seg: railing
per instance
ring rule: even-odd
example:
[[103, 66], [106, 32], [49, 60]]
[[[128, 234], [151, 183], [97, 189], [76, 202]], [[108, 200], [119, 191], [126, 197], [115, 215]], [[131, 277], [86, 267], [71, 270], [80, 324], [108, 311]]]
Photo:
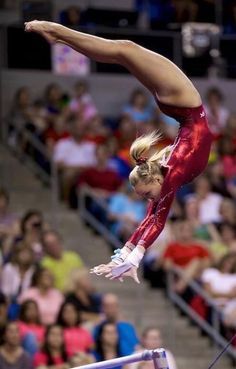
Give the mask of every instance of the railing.
[[99, 199], [93, 195], [89, 189], [85, 187], [82, 187], [79, 191], [78, 195], [79, 201], [79, 206], [78, 208], [80, 216], [83, 219], [90, 225], [100, 234], [102, 234], [103, 238], [112, 245], [113, 249], [122, 247], [122, 243], [114, 236], [106, 226], [95, 217], [92, 213], [87, 210], [86, 205], [86, 198], [89, 197], [91, 198], [93, 202], [97, 204], [100, 208], [106, 212], [107, 212], [107, 205], [103, 200]]
[[[190, 281], [188, 286], [197, 294], [202, 297], [207, 306], [211, 308], [212, 320], [212, 325], [210, 324], [200, 316], [185, 302], [181, 296], [174, 291], [173, 286], [174, 279], [176, 275], [181, 277], [181, 271], [177, 268], [168, 271], [167, 278], [167, 290], [169, 299], [175, 304], [185, 313], [212, 339], [215, 344], [216, 348], [221, 347], [225, 347], [229, 342], [221, 335], [220, 331], [222, 311], [218, 308], [213, 300], [209, 296], [201, 287], [199, 284], [194, 281]], [[236, 360], [236, 349], [228, 346], [227, 354]]]
[[166, 358], [166, 354], [164, 349], [158, 349], [154, 350], [147, 350], [141, 353], [134, 354], [129, 356], [109, 360], [97, 363], [90, 364], [74, 368], [72, 369], [106, 369], [113, 368], [115, 367], [142, 361], [153, 361], [154, 367], [156, 369], [169, 369], [168, 363]]
[[[20, 128], [15, 124], [4, 119], [2, 126], [2, 141], [5, 147], [6, 147], [18, 157], [28, 167], [29, 167], [32, 172], [41, 179], [44, 184], [48, 185], [51, 189], [51, 203], [52, 223], [56, 228], [57, 222], [58, 209], [59, 199], [59, 184], [58, 173], [57, 168], [54, 162], [52, 157], [44, 144], [34, 135], [29, 131], [25, 129]], [[35, 161], [34, 158], [25, 152], [17, 138], [14, 143], [10, 143], [10, 138], [9, 134], [10, 130], [10, 126], [14, 129], [14, 133], [19, 136], [22, 135], [28, 144], [38, 153], [42, 156], [49, 165], [50, 170], [48, 172], [44, 170], [40, 164]]]

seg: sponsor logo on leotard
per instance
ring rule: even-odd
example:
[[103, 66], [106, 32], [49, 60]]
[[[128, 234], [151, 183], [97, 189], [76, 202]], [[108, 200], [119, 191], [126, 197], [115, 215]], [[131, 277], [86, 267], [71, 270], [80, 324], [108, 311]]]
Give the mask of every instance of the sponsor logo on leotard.
[[203, 110], [200, 114], [201, 119], [202, 118], [205, 117], [205, 112]]

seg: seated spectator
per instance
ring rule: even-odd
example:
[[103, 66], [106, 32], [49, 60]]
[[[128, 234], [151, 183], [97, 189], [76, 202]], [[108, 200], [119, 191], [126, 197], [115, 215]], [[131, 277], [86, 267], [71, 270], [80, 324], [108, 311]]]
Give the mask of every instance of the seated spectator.
[[83, 266], [83, 262], [80, 257], [79, 254], [68, 250], [64, 250], [63, 244], [63, 240], [61, 236], [58, 232], [52, 230], [50, 231], [46, 231], [42, 236], [42, 241], [44, 249], [45, 254], [41, 262], [41, 265], [46, 268], [52, 273], [54, 280], [54, 284], [57, 289], [63, 291], [65, 287], [65, 283], [71, 271], [72, 271]]
[[[117, 325], [113, 322], [108, 321], [104, 322], [98, 327], [96, 336], [95, 345], [95, 349], [93, 353], [94, 356], [97, 362], [113, 359], [117, 358], [121, 356], [125, 356], [125, 355], [121, 350], [119, 343], [119, 334], [117, 329]], [[121, 365], [114, 368], [117, 369], [122, 369]]]
[[232, 225], [232, 226], [236, 226], [236, 211], [234, 202], [231, 199], [227, 198], [223, 198], [222, 202], [221, 203], [219, 211], [221, 216], [221, 222], [224, 223], [228, 223]]
[[207, 268], [203, 272], [201, 277], [202, 285], [204, 289], [219, 307], [226, 307], [231, 300], [236, 298], [236, 268], [235, 270], [236, 262], [236, 253], [228, 253], [220, 259], [216, 267]]
[[17, 228], [18, 225], [17, 218], [16, 214], [12, 213], [9, 208], [9, 203], [10, 199], [8, 191], [3, 188], [0, 188], [0, 243], [3, 238], [12, 234], [12, 228]]
[[92, 97], [89, 92], [89, 86], [87, 82], [85, 81], [79, 81], [75, 84], [74, 89], [74, 96], [70, 102], [69, 105], [69, 111], [75, 114], [82, 123], [87, 123], [96, 116], [97, 116], [98, 112], [98, 111], [92, 98]]
[[[136, 0], [135, 5], [136, 3], [136, 9], [140, 15], [141, 18], [142, 14], [143, 13], [147, 13], [148, 17], [148, 22], [147, 26], [154, 30], [160, 30], [168, 28], [168, 23], [173, 22], [174, 20], [174, 8], [171, 0], [164, 0], [166, 1], [158, 0]], [[139, 23], [143, 24], [140, 18]]]
[[192, 196], [187, 196], [185, 199], [184, 207], [184, 211], [186, 219], [188, 220], [191, 225], [193, 229], [194, 235], [195, 238], [204, 240], [209, 241], [210, 237], [209, 231], [207, 225], [208, 224], [202, 224], [200, 220], [200, 203], [198, 199], [196, 197]]
[[71, 27], [75, 27], [79, 25], [81, 25], [81, 11], [79, 7], [77, 6], [72, 6], [74, 5], [70, 6], [62, 12], [61, 11], [60, 18], [60, 23], [66, 26]]
[[58, 317], [57, 323], [63, 328], [64, 341], [65, 345], [65, 349], [69, 357], [70, 357], [80, 352], [89, 353], [93, 347], [93, 339], [91, 335], [87, 329], [81, 327], [81, 323], [80, 312], [77, 308], [75, 304], [69, 302], [65, 302], [61, 307]]
[[23, 242], [15, 248], [15, 250], [12, 254], [10, 262], [6, 263], [3, 268], [1, 276], [1, 290], [8, 299], [9, 303], [16, 301], [17, 297], [29, 288], [31, 284], [33, 275], [36, 269], [34, 255], [32, 250], [27, 247]]
[[209, 266], [210, 262], [210, 255], [206, 248], [198, 241], [193, 238], [193, 229], [191, 225], [186, 219], [181, 219], [176, 222], [175, 227], [176, 241], [168, 245], [167, 246], [163, 256], [163, 267], [166, 271], [174, 267], [178, 268], [181, 272], [181, 276], [179, 276], [175, 286], [175, 291], [182, 294], [187, 293], [187, 289], [189, 282], [193, 279], [199, 278], [202, 272], [205, 268]]
[[207, 92], [206, 99], [206, 103], [204, 107], [207, 115], [210, 128], [213, 134], [217, 137], [222, 134], [225, 128], [227, 120], [229, 117], [229, 110], [225, 107], [224, 102], [224, 97], [222, 93], [219, 89], [215, 87], [211, 87]]
[[43, 252], [42, 240], [41, 239], [43, 231], [47, 229], [48, 225], [44, 222], [43, 215], [39, 210], [28, 210], [23, 216], [20, 223], [21, 234], [19, 238], [19, 240], [23, 242], [26, 245], [33, 250], [36, 260], [37, 261], [38, 261], [42, 258]]
[[125, 240], [130, 237], [130, 236], [141, 221], [144, 218], [146, 210], [146, 205], [144, 201], [131, 189], [131, 186], [126, 184], [126, 188], [124, 192], [119, 192], [114, 194], [110, 199], [108, 206], [108, 219], [112, 222], [111, 229], [116, 235], [116, 236], [122, 240]]
[[232, 224], [228, 223], [224, 222], [226, 223], [221, 223], [217, 226], [213, 224], [209, 224], [208, 227], [209, 232], [211, 237], [211, 241], [208, 245], [208, 248], [212, 255], [215, 261], [217, 261], [224, 255], [230, 252], [232, 252], [236, 251], [236, 229]]
[[85, 169], [92, 166], [96, 165], [95, 146], [93, 143], [85, 141], [84, 138], [85, 132], [85, 128], [80, 121], [74, 121], [72, 127], [72, 137], [70, 137], [65, 139], [59, 140], [55, 146], [54, 153], [54, 160], [59, 170], [61, 175], [62, 185], [62, 196], [65, 201], [69, 202], [69, 198], [72, 187], [76, 184], [76, 180], [81, 172]]
[[217, 157], [217, 161], [208, 166], [207, 174], [210, 179], [212, 192], [217, 193], [224, 197], [230, 197], [230, 193], [227, 188], [226, 178], [225, 177], [223, 171], [223, 166], [220, 160]]
[[118, 298], [115, 294], [108, 293], [103, 296], [102, 303], [102, 311], [104, 315], [103, 321], [95, 327], [94, 334], [95, 340], [97, 343], [97, 337], [103, 326], [104, 322], [107, 322], [115, 324], [117, 329], [118, 335], [118, 348], [121, 355], [129, 355], [133, 353], [137, 344], [139, 343], [138, 337], [132, 324], [122, 320], [121, 317], [121, 313]]
[[100, 115], [96, 115], [90, 119], [86, 124], [85, 137], [86, 140], [95, 144], [105, 144], [109, 138], [109, 135], [111, 135], [111, 133], [109, 129], [106, 125], [103, 119]]
[[35, 353], [39, 347], [41, 347], [44, 341], [45, 330], [45, 326], [43, 326], [40, 320], [40, 315], [39, 310], [37, 304], [34, 300], [25, 300], [20, 307], [20, 310], [18, 323], [21, 339], [26, 350], [27, 351], [29, 343], [28, 339], [29, 335], [34, 335], [34, 345], [36, 345]]
[[[141, 335], [141, 346], [137, 351], [149, 350], [153, 350], [164, 347], [163, 346], [163, 344], [160, 330], [154, 327], [149, 327], [145, 329], [144, 330]], [[177, 367], [175, 359], [173, 355], [170, 351], [165, 349], [168, 364], [168, 368], [171, 369], [177, 369]], [[140, 368], [140, 365], [142, 365], [142, 369], [145, 362], [137, 362], [139, 363], [134, 363], [127, 366], [127, 369], [136, 369]], [[145, 365], [145, 369], [154, 369], [154, 365], [152, 361], [147, 363], [150, 364], [146, 367]]]
[[99, 145], [96, 149], [96, 154], [97, 162], [96, 167], [92, 167], [83, 171], [79, 177], [78, 184], [79, 188], [85, 186], [92, 195], [102, 200], [107, 200], [111, 195], [117, 191], [121, 184], [121, 179], [115, 171], [109, 167], [109, 148], [105, 145]]
[[65, 345], [63, 335], [63, 330], [58, 324], [53, 324], [48, 327], [45, 334], [45, 341], [41, 351], [36, 353], [33, 360], [33, 367], [36, 369], [41, 369], [42, 367], [45, 369], [55, 368], [66, 369], [70, 367], [69, 362], [69, 358], [67, 354], [65, 349]]
[[0, 369], [31, 369], [32, 365], [29, 355], [25, 352], [21, 346], [20, 341], [20, 334], [18, 326], [16, 322], [8, 322], [5, 328], [5, 331], [3, 335], [3, 343], [0, 347]]
[[211, 191], [211, 185], [210, 181], [206, 175], [202, 175], [196, 179], [194, 183], [194, 188], [195, 192], [192, 196], [196, 197], [199, 202], [199, 217], [201, 224], [211, 223], [214, 222], [219, 222], [221, 219], [220, 212], [220, 207], [222, 200], [222, 196], [218, 194]]
[[68, 278], [66, 291], [67, 291], [66, 297], [65, 301], [69, 303], [73, 303], [80, 312], [81, 322], [95, 322], [100, 319], [101, 305], [101, 298], [99, 294], [95, 290], [94, 286], [93, 286], [87, 269], [79, 269], [72, 271], [69, 278]]
[[46, 325], [49, 324], [53, 324], [56, 320], [60, 307], [64, 300], [62, 293], [58, 290], [54, 288], [53, 283], [53, 277], [50, 271], [45, 268], [40, 268], [34, 275], [33, 282], [33, 286], [24, 292], [20, 295], [18, 300], [20, 304], [29, 299], [33, 300], [37, 303], [39, 310], [41, 323]]
[[64, 106], [63, 96], [61, 88], [58, 84], [54, 83], [51, 83], [46, 87], [45, 92], [45, 106], [47, 113], [47, 117], [48, 123], [53, 123], [56, 118], [62, 113]]
[[[117, 141], [119, 151], [122, 150], [127, 149], [129, 152], [130, 147], [135, 139], [136, 137], [136, 127], [134, 122], [129, 115], [125, 115], [123, 116], [122, 116], [118, 124], [118, 126], [115, 132], [115, 137]], [[127, 160], [130, 161], [130, 157], [128, 154]]]
[[67, 123], [65, 118], [63, 117], [65, 116], [58, 116], [54, 121], [44, 133], [43, 138], [46, 145], [50, 153], [53, 154], [54, 149], [57, 142], [70, 136], [69, 130], [66, 123]]
[[232, 140], [232, 138], [228, 137], [223, 137], [219, 142], [219, 152], [221, 156], [221, 161], [222, 165], [223, 173], [224, 176], [226, 181], [236, 181], [236, 155], [235, 146]]
[[195, 22], [197, 18], [198, 12], [198, 5], [196, 1], [192, 0], [175, 0], [172, 2], [175, 10], [175, 20], [176, 22], [181, 24], [187, 22]]
[[30, 94], [28, 87], [23, 86], [16, 91], [10, 111], [8, 115], [9, 125], [10, 123], [10, 137], [9, 139], [12, 146], [17, 142], [23, 144], [22, 130], [27, 127], [27, 124], [31, 123], [31, 116], [30, 111], [31, 107]]
[[153, 115], [152, 108], [149, 104], [146, 94], [145, 94], [144, 90], [140, 89], [135, 89], [137, 90], [134, 90], [131, 96], [130, 103], [125, 106], [122, 111], [123, 114], [129, 116], [133, 122], [140, 125], [147, 122], [152, 119]]
[[6, 297], [1, 293], [0, 294], [0, 345], [2, 345], [3, 341], [3, 337], [5, 330], [6, 325], [8, 321], [8, 305]]
[[132, 166], [130, 162], [130, 155], [128, 159], [122, 155], [120, 157], [120, 153], [118, 145], [117, 140], [111, 137], [106, 144], [108, 145], [110, 151], [111, 157], [109, 161], [109, 167], [113, 169], [114, 171], [118, 173], [119, 177], [123, 179], [128, 179], [130, 171]]

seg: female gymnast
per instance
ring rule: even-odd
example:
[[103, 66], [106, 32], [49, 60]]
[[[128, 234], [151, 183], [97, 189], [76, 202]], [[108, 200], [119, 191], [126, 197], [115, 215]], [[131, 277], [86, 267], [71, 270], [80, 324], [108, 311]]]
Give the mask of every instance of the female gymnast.
[[206, 116], [199, 93], [184, 73], [174, 64], [164, 57], [127, 40], [109, 40], [75, 31], [55, 23], [42, 21], [33, 21], [25, 24], [25, 31], [39, 33], [51, 43], [59, 42], [68, 45], [77, 51], [96, 61], [106, 63], [117, 63], [127, 68], [154, 96], [162, 112], [175, 119], [181, 124], [174, 145], [152, 155], [148, 155], [150, 148], [157, 142], [158, 136], [155, 132], [137, 139], [132, 145], [130, 151], [132, 157], [137, 164], [130, 174], [130, 182], [136, 192], [141, 196], [149, 200], [149, 205], [146, 217], [122, 249], [117, 251], [110, 262], [93, 268], [92, 272], [98, 275], [105, 274], [109, 279], [121, 279], [125, 276], [130, 276], [138, 283], [137, 269], [146, 251], [158, 237], [164, 226], [173, 200], [176, 193], [181, 186], [191, 181], [203, 171], [207, 164], [212, 140], [212, 135], [209, 130]]

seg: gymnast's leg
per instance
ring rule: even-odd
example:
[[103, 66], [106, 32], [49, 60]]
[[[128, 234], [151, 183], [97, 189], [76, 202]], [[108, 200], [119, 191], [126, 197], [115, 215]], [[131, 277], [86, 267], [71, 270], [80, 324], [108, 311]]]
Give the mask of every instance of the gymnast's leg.
[[161, 102], [179, 107], [195, 107], [201, 105], [201, 98], [192, 83], [187, 77], [176, 65], [166, 58], [160, 55], [142, 47], [130, 41], [124, 40], [110, 40], [72, 30], [56, 23], [41, 21], [33, 21], [26, 23], [25, 28], [27, 32], [36, 32], [42, 35], [50, 42], [59, 42], [69, 45], [77, 51], [96, 61], [106, 63], [114, 63], [119, 64], [125, 67], [146, 87], [155, 95], [155, 93]]

